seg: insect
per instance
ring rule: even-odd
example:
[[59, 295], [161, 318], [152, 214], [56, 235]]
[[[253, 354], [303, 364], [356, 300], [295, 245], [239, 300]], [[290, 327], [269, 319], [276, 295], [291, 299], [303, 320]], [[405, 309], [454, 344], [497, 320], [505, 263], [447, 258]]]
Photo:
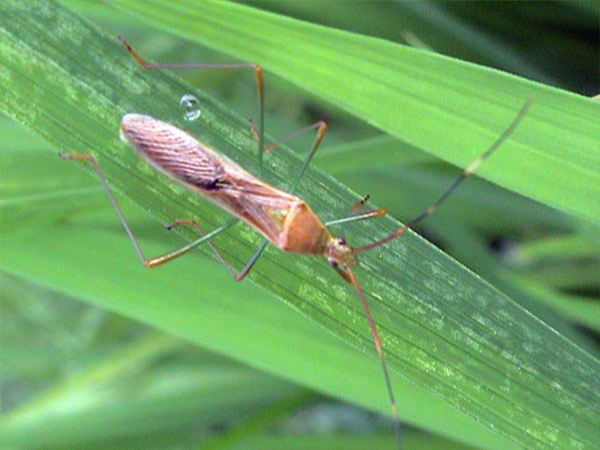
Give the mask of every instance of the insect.
[[[258, 145], [258, 167], [262, 175], [263, 153], [276, 149], [281, 144], [303, 133], [315, 130], [316, 135], [309, 153], [290, 190], [286, 192], [269, 185], [185, 132], [174, 126], [149, 116], [140, 114], [127, 114], [121, 119], [120, 136], [145, 160], [157, 170], [220, 206], [236, 218], [206, 234], [197, 223], [190, 219], [178, 219], [165, 228], [169, 229], [181, 225], [191, 226], [201, 236], [194, 241], [171, 252], [148, 259], [144, 256], [94, 157], [84, 153], [60, 154], [63, 159], [82, 160], [92, 165], [108, 197], [140, 260], [145, 266], [152, 268], [177, 258], [205, 242], [235, 281], [241, 281], [250, 271], [269, 243], [286, 252], [323, 257], [332, 268], [353, 286], [366, 316], [376, 353], [381, 365], [392, 411], [398, 448], [400, 448], [399, 420], [394, 397], [377, 328], [364, 295], [352, 269], [357, 263], [356, 255], [383, 245], [397, 238], [434, 212], [440, 205], [513, 131], [524, 116], [531, 102], [527, 101], [510, 124], [485, 152], [469, 165], [441, 196], [415, 218], [383, 237], [361, 247], [352, 247], [341, 237], [334, 237], [327, 227], [332, 225], [380, 217], [387, 212], [382, 208], [360, 213], [355, 212], [368, 201], [368, 195], [352, 207], [353, 215], [323, 223], [305, 202], [294, 194], [322, 140], [327, 128], [325, 122], [321, 121], [269, 145], [264, 144], [264, 85], [261, 66], [252, 63], [216, 64], [148, 64], [123, 39], [119, 38], [127, 51], [136, 62], [144, 69], [223, 69], [250, 68], [254, 73], [257, 89], [260, 112], [258, 129], [251, 120], [250, 129]], [[239, 221], [248, 224], [263, 236], [263, 241], [241, 270], [237, 273], [209, 240]]]

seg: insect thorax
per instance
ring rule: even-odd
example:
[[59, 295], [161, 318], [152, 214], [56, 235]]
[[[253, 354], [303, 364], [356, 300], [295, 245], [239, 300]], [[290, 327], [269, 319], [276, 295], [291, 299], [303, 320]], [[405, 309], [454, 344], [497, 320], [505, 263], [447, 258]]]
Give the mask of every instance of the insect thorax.
[[299, 200], [290, 211], [285, 220], [279, 246], [284, 251], [293, 253], [323, 255], [327, 249], [327, 244], [331, 238], [330, 233], [313, 211], [303, 202]]

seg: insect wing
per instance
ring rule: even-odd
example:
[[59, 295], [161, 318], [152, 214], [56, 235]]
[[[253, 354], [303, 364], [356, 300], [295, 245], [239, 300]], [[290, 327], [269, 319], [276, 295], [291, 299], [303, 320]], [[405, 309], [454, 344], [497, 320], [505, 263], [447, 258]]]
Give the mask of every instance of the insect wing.
[[218, 190], [211, 193], [219, 203], [235, 215], [250, 224], [274, 244], [278, 246], [286, 217], [291, 210], [300, 200], [296, 197], [262, 182], [235, 165], [228, 165], [218, 184]]
[[158, 170], [164, 173], [177, 181], [185, 183], [201, 189], [211, 189], [216, 183], [223, 170], [221, 163], [214, 153], [203, 146], [194, 138], [178, 128], [149, 116], [137, 114], [127, 114], [122, 118], [120, 133], [122, 138], [127, 142], [148, 162]]
[[276, 189], [253, 176], [234, 163], [222, 157], [190, 135], [174, 126], [146, 115], [136, 114], [127, 114], [122, 119], [120, 132], [122, 139], [129, 143], [145, 160], [158, 170], [178, 182], [209, 198], [232, 214], [248, 223], [277, 246], [285, 218], [293, 206], [300, 201], [297, 197]]

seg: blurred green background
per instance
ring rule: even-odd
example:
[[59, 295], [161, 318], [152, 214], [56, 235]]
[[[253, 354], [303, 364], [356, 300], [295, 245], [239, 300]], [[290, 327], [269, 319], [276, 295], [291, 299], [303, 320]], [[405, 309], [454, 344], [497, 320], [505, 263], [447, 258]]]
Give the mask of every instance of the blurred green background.
[[[212, 344], [203, 348], [113, 312], [90, 305], [89, 298], [74, 298], [26, 277], [10, 262], [0, 271], [0, 403], [3, 448], [85, 449], [134, 448], [355, 449], [394, 448], [390, 419], [329, 397], [300, 384], [247, 365], [212, 352]], [[505, 293], [597, 360], [600, 351], [600, 234], [597, 225], [571, 216], [472, 176], [438, 213], [416, 228], [419, 233]], [[593, 2], [268, 2], [248, 2], [251, 6], [298, 19], [393, 41], [498, 69], [589, 97], [600, 94], [600, 8]], [[360, 193], [369, 193], [376, 204], [385, 206], [394, 218], [407, 222], [448, 186], [461, 170], [386, 135], [352, 115], [266, 71], [266, 123], [269, 134], [280, 137], [323, 118], [330, 128], [314, 164]], [[99, 264], [111, 265], [111, 258], [133, 258], [124, 236], [117, 237], [116, 219], [95, 180], [57, 160], [47, 143], [5, 117], [0, 123], [3, 151], [0, 157], [2, 201], [2, 252], [29, 252], [31, 266], [35, 266], [35, 239], [58, 220], [74, 221], [88, 231], [100, 248], [125, 247], [100, 257]], [[124, 35], [147, 60], [164, 62], [229, 61], [233, 58], [179, 38], [111, 8], [109, 2], [61, 2], [113, 36]], [[230, 72], [185, 73], [185, 80], [211, 93], [243, 117], [256, 117], [255, 85], [251, 73]], [[499, 437], [497, 441], [486, 435], [473, 438], [468, 429], [443, 432], [443, 420], [431, 427], [413, 418], [403, 426], [404, 449], [513, 448]], [[158, 224], [140, 210], [128, 205], [129, 216], [148, 244], [158, 249], [171, 248]], [[218, 267], [210, 267], [198, 281], [204, 292], [236, 289]], [[246, 288], [238, 302], [275, 301], [254, 286]], [[302, 155], [309, 147], [313, 136], [302, 136], [290, 145]], [[384, 153], [396, 147], [407, 153], [391, 166]], [[11, 233], [17, 233], [32, 247], [11, 245]], [[178, 270], [192, 270], [182, 262], [168, 274], [176, 279]], [[83, 195], [85, 199], [70, 207], [70, 198]], [[61, 276], [77, 278], [78, 274], [66, 268]], [[69, 240], [68, 230], [54, 239]], [[217, 265], [203, 256], [199, 264]], [[273, 353], [286, 350], [274, 342]], [[222, 323], [224, 337], [231, 324]], [[49, 171], [61, 176], [47, 180]], [[376, 151], [382, 158], [365, 157]], [[375, 366], [371, 376], [381, 376]]]

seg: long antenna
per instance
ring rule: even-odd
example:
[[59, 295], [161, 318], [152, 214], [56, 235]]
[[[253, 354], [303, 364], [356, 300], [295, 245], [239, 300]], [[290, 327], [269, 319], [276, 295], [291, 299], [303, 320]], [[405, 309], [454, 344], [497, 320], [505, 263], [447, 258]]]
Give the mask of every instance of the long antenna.
[[349, 281], [353, 284], [360, 301], [369, 325], [370, 330], [378, 359], [380, 361], [387, 389], [394, 422], [394, 429], [397, 441], [397, 446], [398, 450], [402, 449], [401, 448], [400, 425], [396, 403], [391, 384], [387, 368], [381, 343], [377, 329], [364, 295], [352, 271], [348, 266], [343, 266], [348, 276]]
[[490, 146], [487, 150], [471, 163], [440, 197], [415, 218], [392, 232], [388, 236], [364, 246], [353, 248], [353, 253], [358, 253], [370, 250], [386, 243], [402, 235], [403, 233], [417, 224], [437, 210], [437, 209], [462, 182], [479, 167], [481, 163], [491, 155], [510, 135], [518, 125], [525, 115], [533, 100], [528, 99], [519, 111], [517, 115], [505, 130]]

